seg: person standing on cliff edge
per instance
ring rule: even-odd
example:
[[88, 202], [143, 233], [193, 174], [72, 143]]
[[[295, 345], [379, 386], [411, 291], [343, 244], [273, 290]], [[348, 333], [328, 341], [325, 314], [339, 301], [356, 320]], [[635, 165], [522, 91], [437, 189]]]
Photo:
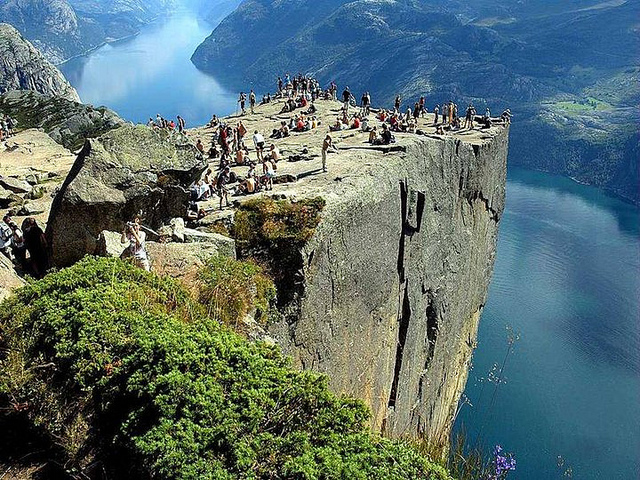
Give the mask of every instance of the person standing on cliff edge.
[[327, 172], [327, 162], [326, 164], [327, 157], [327, 153], [331, 150], [335, 152], [338, 151], [333, 144], [331, 136], [328, 133], [323, 142], [322, 149], [322, 168], [323, 172]]

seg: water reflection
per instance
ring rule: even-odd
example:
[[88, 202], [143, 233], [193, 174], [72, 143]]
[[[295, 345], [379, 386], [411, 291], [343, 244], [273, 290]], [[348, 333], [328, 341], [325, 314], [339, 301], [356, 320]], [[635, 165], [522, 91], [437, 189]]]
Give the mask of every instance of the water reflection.
[[[466, 392], [473, 406], [462, 409], [457, 428], [464, 424], [472, 439], [480, 436], [489, 445], [500, 443], [518, 455], [518, 479], [562, 478], [555, 463], [560, 454], [573, 469], [575, 479], [634, 478], [640, 466], [637, 454], [640, 449], [640, 413], [637, 408], [640, 398], [640, 309], [637, 300], [640, 289], [640, 225], [637, 208], [605, 195], [596, 189], [575, 184], [566, 179], [528, 171], [512, 169], [509, 174], [506, 211], [501, 226], [496, 267], [489, 298], [481, 323], [478, 348]], [[505, 325], [510, 325], [523, 335], [506, 367], [507, 383], [500, 385], [493, 399], [495, 385], [484, 380], [495, 362], [501, 363], [507, 347]]]
[[140, 35], [104, 46], [87, 56], [73, 59], [60, 67], [71, 83], [75, 86], [84, 102], [99, 105], [105, 105], [119, 113], [123, 118], [136, 122], [144, 122], [158, 113], [172, 119], [180, 113], [191, 126], [206, 123], [214, 112], [220, 116], [234, 111], [236, 95], [226, 90], [211, 76], [197, 70], [190, 60], [191, 54], [202, 40], [211, 33], [213, 26], [202, 21], [192, 12], [182, 11], [163, 21], [147, 27]]

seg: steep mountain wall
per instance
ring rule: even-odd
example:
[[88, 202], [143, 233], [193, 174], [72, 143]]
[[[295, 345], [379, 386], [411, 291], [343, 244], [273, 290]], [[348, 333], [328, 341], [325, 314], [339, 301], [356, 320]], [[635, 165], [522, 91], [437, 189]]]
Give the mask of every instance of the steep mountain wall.
[[80, 55], [101, 45], [106, 42], [136, 34], [141, 27], [161, 15], [170, 12], [177, 4], [172, 0], [3, 0], [0, 4], [0, 21], [12, 24], [42, 52], [51, 62], [58, 64], [74, 56]]
[[13, 90], [32, 90], [45, 95], [59, 96], [72, 101], [81, 102], [75, 89], [69, 84], [60, 71], [47, 61], [41, 53], [26, 40], [22, 36], [15, 28], [7, 24], [0, 24], [0, 94]]
[[[322, 193], [327, 202], [316, 234], [303, 251], [304, 292], [299, 305], [299, 314], [274, 326], [271, 332], [301, 366], [329, 374], [334, 389], [365, 399], [373, 409], [373, 426], [393, 435], [425, 434], [433, 441], [446, 445], [459, 398], [465, 386], [470, 359], [476, 340], [478, 323], [486, 297], [494, 263], [498, 225], [504, 206], [508, 128], [501, 128], [482, 141], [468, 142], [458, 138], [413, 137], [400, 141], [394, 154], [356, 147], [349, 154], [357, 160], [358, 171], [340, 171], [333, 184]], [[339, 164], [346, 165], [351, 161], [341, 152]]]

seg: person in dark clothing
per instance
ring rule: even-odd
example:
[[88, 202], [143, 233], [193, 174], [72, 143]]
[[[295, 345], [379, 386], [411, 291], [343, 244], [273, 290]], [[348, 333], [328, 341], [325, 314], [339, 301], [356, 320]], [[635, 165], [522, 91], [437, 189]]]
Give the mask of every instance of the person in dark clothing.
[[343, 99], [344, 107], [345, 111], [348, 111], [349, 104], [351, 96], [351, 93], [349, 88], [348, 85], [342, 93], [342, 101]]
[[30, 257], [31, 267], [36, 278], [42, 278], [50, 267], [48, 244], [44, 233], [33, 217], [28, 217], [23, 221], [22, 228], [25, 247], [29, 253]]

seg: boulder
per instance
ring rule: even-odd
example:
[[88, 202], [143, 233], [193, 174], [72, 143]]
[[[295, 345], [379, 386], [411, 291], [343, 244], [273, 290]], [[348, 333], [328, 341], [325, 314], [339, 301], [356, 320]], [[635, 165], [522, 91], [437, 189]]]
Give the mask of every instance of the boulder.
[[167, 275], [179, 279], [188, 286], [196, 286], [198, 272], [207, 260], [213, 256], [220, 255], [229, 256], [235, 259], [235, 242], [230, 238], [217, 235], [211, 242], [189, 243], [166, 243], [146, 242], [146, 248], [150, 259], [152, 271], [162, 275]]
[[88, 139], [53, 202], [46, 233], [52, 249], [52, 261], [55, 266], [60, 267], [71, 265], [87, 254], [93, 254], [96, 250], [98, 235], [104, 230], [121, 231], [126, 221], [139, 214], [144, 225], [153, 229], [159, 228], [163, 223], [163, 219], [181, 217], [186, 213], [189, 201], [188, 186], [198, 179], [207, 166], [207, 162], [199, 156], [196, 148], [182, 137], [174, 139], [165, 132], [155, 131], [144, 126], [124, 126], [109, 132], [98, 139]]
[[170, 225], [172, 233], [172, 241], [181, 243], [185, 241], [185, 223], [183, 218], [178, 217], [171, 220]]
[[115, 257], [120, 258], [125, 250], [129, 245], [121, 243], [121, 233], [104, 230], [99, 235], [97, 241], [95, 254], [99, 256], [108, 257]]
[[0, 177], [0, 185], [6, 189], [17, 194], [25, 194], [31, 192], [32, 186], [28, 183], [24, 181], [11, 177]]
[[0, 208], [5, 208], [9, 206], [12, 202], [12, 197], [13, 193], [0, 186]]
[[13, 290], [24, 285], [25, 281], [17, 274], [11, 261], [4, 255], [0, 254], [0, 300], [2, 300], [11, 294]]

